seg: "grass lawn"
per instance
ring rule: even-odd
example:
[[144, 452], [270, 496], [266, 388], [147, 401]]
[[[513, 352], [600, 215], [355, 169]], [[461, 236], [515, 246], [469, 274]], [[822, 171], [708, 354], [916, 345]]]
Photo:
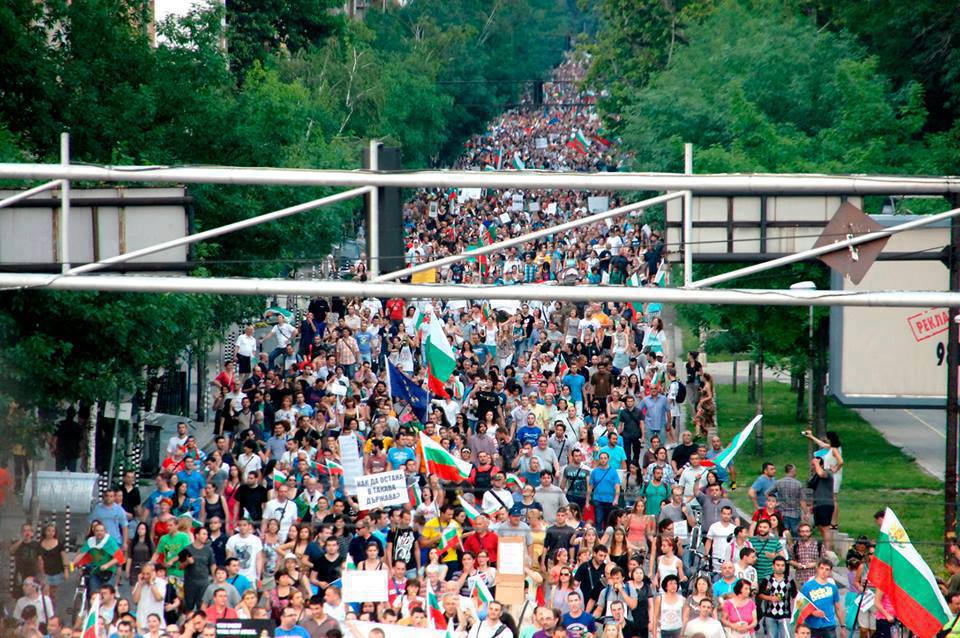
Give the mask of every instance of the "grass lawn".
[[[842, 442], [845, 461], [840, 499], [840, 529], [854, 537], [862, 533], [873, 539], [879, 534], [873, 518], [874, 512], [888, 506], [896, 512], [918, 550], [936, 572], [942, 571], [943, 507], [943, 483], [927, 474], [910, 456], [888, 442], [857, 413], [831, 401], [828, 410], [828, 429], [838, 432]], [[755, 437], [750, 437], [737, 457], [738, 490], [732, 494], [736, 503], [746, 511], [753, 511], [746, 492], [759, 473], [762, 462], [769, 461], [776, 465], [780, 477], [785, 463], [797, 464], [799, 480], [804, 481], [809, 477], [808, 441], [798, 433], [807, 426], [794, 420], [796, 397], [786, 384], [766, 382], [764, 386], [764, 454], [755, 454]], [[735, 394], [728, 384], [717, 387], [718, 423], [722, 440], [726, 442], [755, 415], [755, 404], [748, 404], [745, 384], [741, 384]]]

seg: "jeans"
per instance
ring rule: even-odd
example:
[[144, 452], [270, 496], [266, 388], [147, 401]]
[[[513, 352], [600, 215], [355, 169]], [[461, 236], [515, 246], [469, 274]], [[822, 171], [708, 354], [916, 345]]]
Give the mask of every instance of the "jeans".
[[610, 513], [614, 508], [614, 504], [596, 501], [592, 502], [594, 510], [595, 525], [598, 530], [602, 530], [606, 528], [606, 523]]
[[623, 436], [624, 449], [628, 465], [631, 463], [636, 463], [639, 467], [643, 449], [643, 444], [639, 436]]
[[790, 638], [790, 634], [786, 626], [788, 620], [782, 619], [764, 618], [763, 621], [764, 630], [767, 638]]
[[835, 625], [831, 627], [821, 628], [810, 628], [811, 634], [811, 638], [837, 638], [837, 629]]
[[793, 517], [783, 516], [783, 522], [785, 529], [789, 530], [795, 539], [798, 533], [797, 529], [799, 525], [800, 521], [800, 517]]
[[274, 363], [277, 358], [285, 356], [286, 351], [285, 347], [275, 347], [270, 353], [268, 359], [268, 368], [273, 369], [274, 367]]

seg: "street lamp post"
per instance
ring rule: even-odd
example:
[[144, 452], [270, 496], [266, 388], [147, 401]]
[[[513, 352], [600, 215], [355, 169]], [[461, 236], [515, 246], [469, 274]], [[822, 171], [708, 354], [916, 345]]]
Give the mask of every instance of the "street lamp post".
[[[807, 410], [808, 428], [812, 433], [813, 429], [813, 397], [814, 379], [813, 368], [814, 346], [813, 331], [814, 333], [813, 320], [813, 306], [810, 304], [808, 318], [808, 346], [807, 369], [808, 382], [807, 387]], [[808, 280], [794, 283], [789, 288], [793, 290], [807, 290], [812, 291], [817, 289], [815, 282]]]

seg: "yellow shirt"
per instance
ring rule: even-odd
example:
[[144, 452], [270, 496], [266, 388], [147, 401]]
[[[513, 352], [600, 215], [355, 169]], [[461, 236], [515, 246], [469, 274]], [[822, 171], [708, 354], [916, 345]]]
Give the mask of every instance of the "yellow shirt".
[[[433, 518], [424, 525], [421, 535], [429, 544], [435, 539], [439, 539], [444, 528], [452, 525], [456, 530], [459, 538], [461, 532], [460, 525], [453, 519], [447, 526], [443, 525], [438, 518]], [[457, 560], [457, 552], [452, 549], [440, 558], [442, 562], [451, 562]]]
[[[386, 436], [382, 438], [383, 448], [384, 453], [391, 448], [393, 444], [393, 440], [390, 436]], [[372, 451], [372, 437], [365, 442], [364, 447], [364, 453], [369, 455]]]

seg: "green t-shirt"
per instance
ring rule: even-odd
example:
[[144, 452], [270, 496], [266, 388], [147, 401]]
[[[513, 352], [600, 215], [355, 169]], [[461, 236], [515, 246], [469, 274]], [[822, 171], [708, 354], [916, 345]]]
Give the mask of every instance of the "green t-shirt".
[[781, 549], [780, 539], [772, 535], [768, 535], [765, 537], [755, 536], [750, 539], [751, 545], [757, 554], [757, 558], [755, 566], [757, 573], [758, 579], [765, 579], [770, 577], [772, 573], [772, 564], [773, 558], [766, 556], [768, 552], [775, 554], [779, 553]]
[[646, 499], [645, 508], [646, 515], [659, 516], [663, 501], [669, 498], [670, 488], [663, 482], [658, 486], [649, 481], [642, 491]]
[[192, 543], [190, 535], [184, 532], [175, 531], [162, 536], [157, 547], [157, 551], [160, 555], [163, 561], [167, 566], [167, 575], [173, 577], [182, 578], [184, 573], [177, 558], [181, 551]]

